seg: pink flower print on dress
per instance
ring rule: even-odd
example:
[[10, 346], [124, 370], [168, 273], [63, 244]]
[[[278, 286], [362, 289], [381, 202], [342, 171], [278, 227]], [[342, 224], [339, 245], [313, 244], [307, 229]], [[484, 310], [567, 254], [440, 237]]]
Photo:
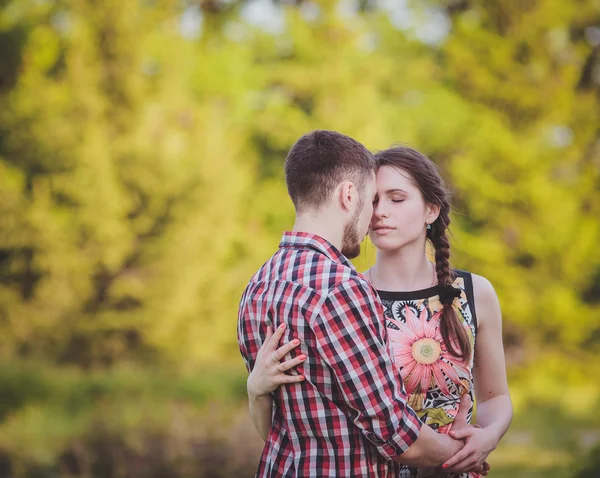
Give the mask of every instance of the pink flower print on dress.
[[441, 311], [435, 313], [430, 321], [427, 321], [427, 309], [423, 308], [418, 318], [407, 305], [405, 311], [406, 324], [389, 318], [388, 320], [399, 329], [387, 328], [392, 347], [396, 364], [400, 367], [407, 393], [410, 397], [420, 383], [420, 393], [426, 394], [432, 383], [436, 384], [444, 395], [450, 395], [446, 377], [457, 385], [459, 389], [465, 387], [455, 369], [468, 374], [466, 363], [451, 355], [444, 344], [439, 327], [439, 319]]

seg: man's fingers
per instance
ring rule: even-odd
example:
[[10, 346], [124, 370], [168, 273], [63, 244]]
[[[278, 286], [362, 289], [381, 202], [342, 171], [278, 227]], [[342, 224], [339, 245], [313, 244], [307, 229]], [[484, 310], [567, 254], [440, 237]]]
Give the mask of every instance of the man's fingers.
[[468, 437], [473, 435], [476, 428], [471, 426], [466, 426], [455, 431], [453, 430], [449, 433], [452, 438], [459, 439], [464, 439]]
[[491, 469], [491, 467], [487, 461], [484, 461], [479, 472], [482, 476], [487, 476], [489, 472]]
[[465, 459], [461, 461], [450, 467], [443, 469], [447, 473], [459, 473], [475, 471], [479, 468], [477, 459], [472, 456], [470, 456]]
[[472, 401], [468, 393], [465, 393], [460, 400], [458, 412], [452, 426], [452, 430], [457, 430], [466, 426], [467, 424], [467, 417], [470, 410], [471, 405]]
[[475, 453], [461, 462], [456, 464], [452, 467], [450, 469], [446, 469], [447, 472], [459, 473], [472, 472], [487, 476], [491, 468], [487, 462], [482, 462], [477, 459]]
[[287, 371], [288, 370], [299, 365], [305, 361], [306, 359], [306, 355], [302, 354], [302, 355], [284, 362], [281, 362], [277, 367], [277, 369], [281, 372]]
[[457, 453], [451, 458], [443, 464], [442, 468], [446, 471], [450, 468], [459, 463], [460, 463], [470, 456], [470, 455], [474, 451], [467, 446], [465, 446], [462, 450]]
[[478, 460], [473, 460], [472, 463], [468, 463], [467, 466], [467, 471], [477, 473], [483, 473], [482, 462]]

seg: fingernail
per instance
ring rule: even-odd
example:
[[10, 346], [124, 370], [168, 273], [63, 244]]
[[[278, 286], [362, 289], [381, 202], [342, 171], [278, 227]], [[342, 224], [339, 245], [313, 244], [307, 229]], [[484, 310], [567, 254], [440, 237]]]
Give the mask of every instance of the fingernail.
[[300, 376], [300, 380], [303, 380], [301, 381], [305, 380], [305, 377], [304, 376]]
[[307, 356], [303, 354], [298, 357], [300, 360], [304, 360], [308, 357]]
[[291, 342], [295, 345], [297, 345], [301, 342], [297, 339], [295, 339]]
[[286, 324], [285, 326], [285, 323], [283, 323], [278, 327], [281, 329], [285, 328]]
[[445, 464], [441, 467], [444, 469], [448, 468], [448, 466], [449, 465]]

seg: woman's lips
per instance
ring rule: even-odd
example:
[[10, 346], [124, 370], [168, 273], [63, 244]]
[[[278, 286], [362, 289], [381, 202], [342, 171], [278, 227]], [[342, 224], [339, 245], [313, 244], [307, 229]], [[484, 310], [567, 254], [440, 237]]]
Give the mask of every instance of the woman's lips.
[[379, 235], [384, 235], [389, 233], [394, 230], [395, 230], [395, 228], [388, 226], [377, 226], [373, 228], [373, 230], [374, 232]]

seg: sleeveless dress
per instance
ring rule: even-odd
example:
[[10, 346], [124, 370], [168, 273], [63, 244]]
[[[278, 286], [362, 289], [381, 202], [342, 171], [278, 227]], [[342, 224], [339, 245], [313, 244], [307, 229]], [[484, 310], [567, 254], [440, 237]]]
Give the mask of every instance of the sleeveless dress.
[[[449, 354], [443, 342], [439, 327], [439, 321], [442, 305], [439, 299], [440, 286], [434, 286], [423, 290], [407, 292], [396, 292], [377, 290], [385, 309], [384, 316], [393, 354], [393, 358], [401, 373], [408, 398], [408, 403], [416, 412], [423, 423], [428, 425], [440, 433], [448, 433], [457, 413], [460, 397], [467, 392], [474, 404], [473, 372], [473, 352], [466, 362]], [[455, 278], [453, 285], [461, 290], [461, 296], [454, 300], [453, 306], [466, 331], [471, 343], [471, 350], [474, 351], [477, 331], [477, 323], [474, 303], [472, 277], [470, 273], [454, 269]], [[399, 478], [419, 477], [418, 468], [402, 466]], [[434, 475], [452, 478], [473, 478], [481, 476], [477, 473], [447, 474]], [[473, 404], [468, 415], [468, 423], [472, 422]]]

